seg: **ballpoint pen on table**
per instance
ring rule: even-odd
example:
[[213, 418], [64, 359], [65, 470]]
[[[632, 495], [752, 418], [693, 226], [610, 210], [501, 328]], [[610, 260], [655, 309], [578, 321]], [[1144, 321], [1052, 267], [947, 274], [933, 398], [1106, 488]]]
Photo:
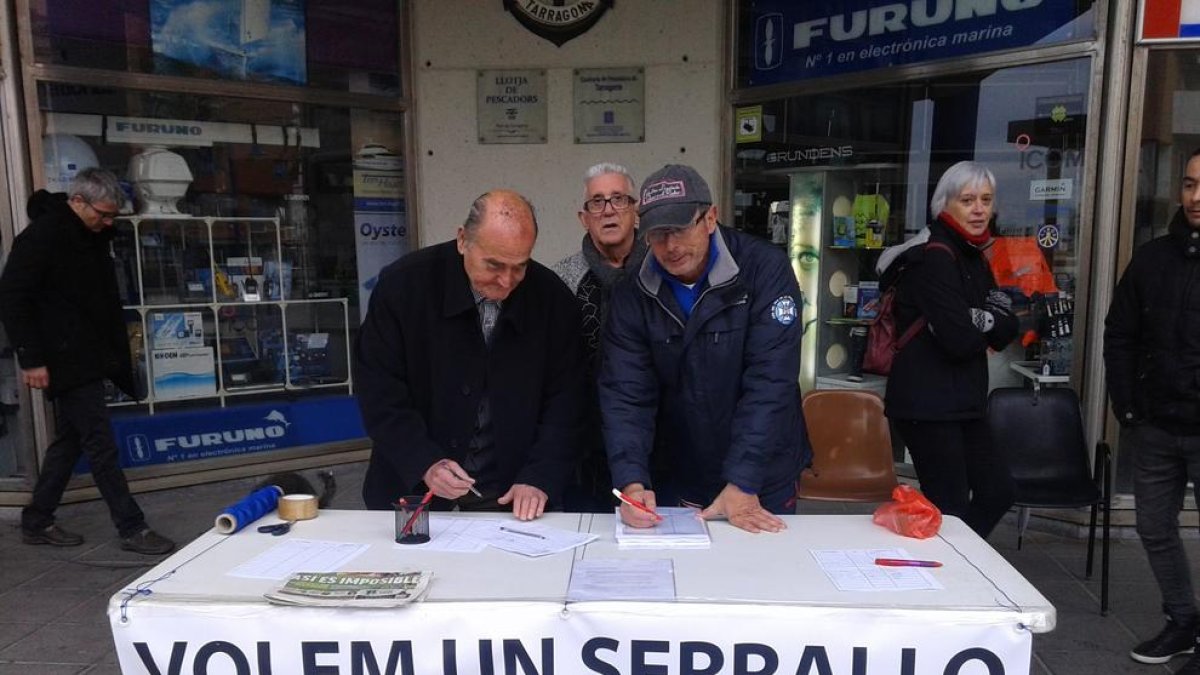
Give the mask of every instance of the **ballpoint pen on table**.
[[[432, 499], [434, 493], [430, 489], [424, 496], [419, 504], [401, 530], [400, 535], [402, 537], [407, 536], [419, 515]], [[400, 504], [404, 505], [405, 501], [401, 497]]]
[[544, 536], [536, 533], [513, 529], [507, 527], [501, 526], [499, 529], [502, 531], [541, 539], [545, 539]]
[[613, 488], [612, 493], [622, 502], [629, 505], [634, 508], [639, 510], [652, 516], [657, 520], [661, 521], [662, 517], [643, 503], [633, 499], [625, 495], [617, 488]]
[[[443, 460], [443, 465], [455, 478], [463, 481], [467, 480], [465, 477], [460, 475], [455, 471]], [[469, 492], [475, 496], [481, 498], [482, 494], [471, 484], [468, 488]]]
[[932, 568], [941, 567], [942, 563], [937, 561], [908, 559], [878, 558], [874, 562], [876, 565], [894, 567], [925, 567]]

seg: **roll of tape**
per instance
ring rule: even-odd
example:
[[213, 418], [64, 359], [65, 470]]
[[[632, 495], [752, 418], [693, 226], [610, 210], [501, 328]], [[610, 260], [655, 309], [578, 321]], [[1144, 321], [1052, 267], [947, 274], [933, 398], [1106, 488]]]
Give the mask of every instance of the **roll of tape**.
[[281, 519], [291, 521], [296, 521], [312, 519], [317, 516], [318, 509], [316, 496], [304, 494], [291, 494], [280, 497], [278, 504], [278, 514]]

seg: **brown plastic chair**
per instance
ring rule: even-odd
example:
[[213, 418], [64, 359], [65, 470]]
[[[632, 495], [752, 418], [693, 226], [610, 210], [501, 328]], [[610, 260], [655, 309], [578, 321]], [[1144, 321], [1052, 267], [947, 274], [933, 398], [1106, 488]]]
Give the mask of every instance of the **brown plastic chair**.
[[890, 432], [882, 400], [875, 393], [859, 390], [814, 390], [805, 395], [802, 404], [813, 452], [813, 466], [803, 472], [797, 486], [797, 498], [813, 500], [859, 502], [881, 502], [890, 500], [892, 491], [897, 485], [895, 473]]

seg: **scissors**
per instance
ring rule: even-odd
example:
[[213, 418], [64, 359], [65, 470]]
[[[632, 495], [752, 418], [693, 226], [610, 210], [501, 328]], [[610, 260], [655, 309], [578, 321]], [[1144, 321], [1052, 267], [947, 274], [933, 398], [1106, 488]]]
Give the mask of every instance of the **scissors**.
[[276, 524], [259, 526], [256, 530], [261, 533], [268, 533], [274, 536], [280, 536], [289, 532], [294, 522], [295, 521], [286, 521], [281, 523]]

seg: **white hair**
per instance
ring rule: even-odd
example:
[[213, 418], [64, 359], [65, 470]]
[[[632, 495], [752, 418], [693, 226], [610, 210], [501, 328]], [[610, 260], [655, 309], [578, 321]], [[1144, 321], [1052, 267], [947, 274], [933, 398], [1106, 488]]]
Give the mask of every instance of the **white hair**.
[[585, 190], [588, 182], [595, 178], [609, 174], [617, 174], [622, 176], [626, 179], [628, 186], [628, 192], [626, 193], [636, 197], [637, 189], [636, 184], [628, 169], [621, 165], [609, 162], [601, 162], [590, 167], [585, 173]]
[[935, 218], [944, 211], [947, 201], [957, 196], [966, 187], [984, 183], [995, 191], [995, 176], [985, 165], [971, 161], [960, 161], [945, 171], [938, 182], [930, 202], [931, 217]]

